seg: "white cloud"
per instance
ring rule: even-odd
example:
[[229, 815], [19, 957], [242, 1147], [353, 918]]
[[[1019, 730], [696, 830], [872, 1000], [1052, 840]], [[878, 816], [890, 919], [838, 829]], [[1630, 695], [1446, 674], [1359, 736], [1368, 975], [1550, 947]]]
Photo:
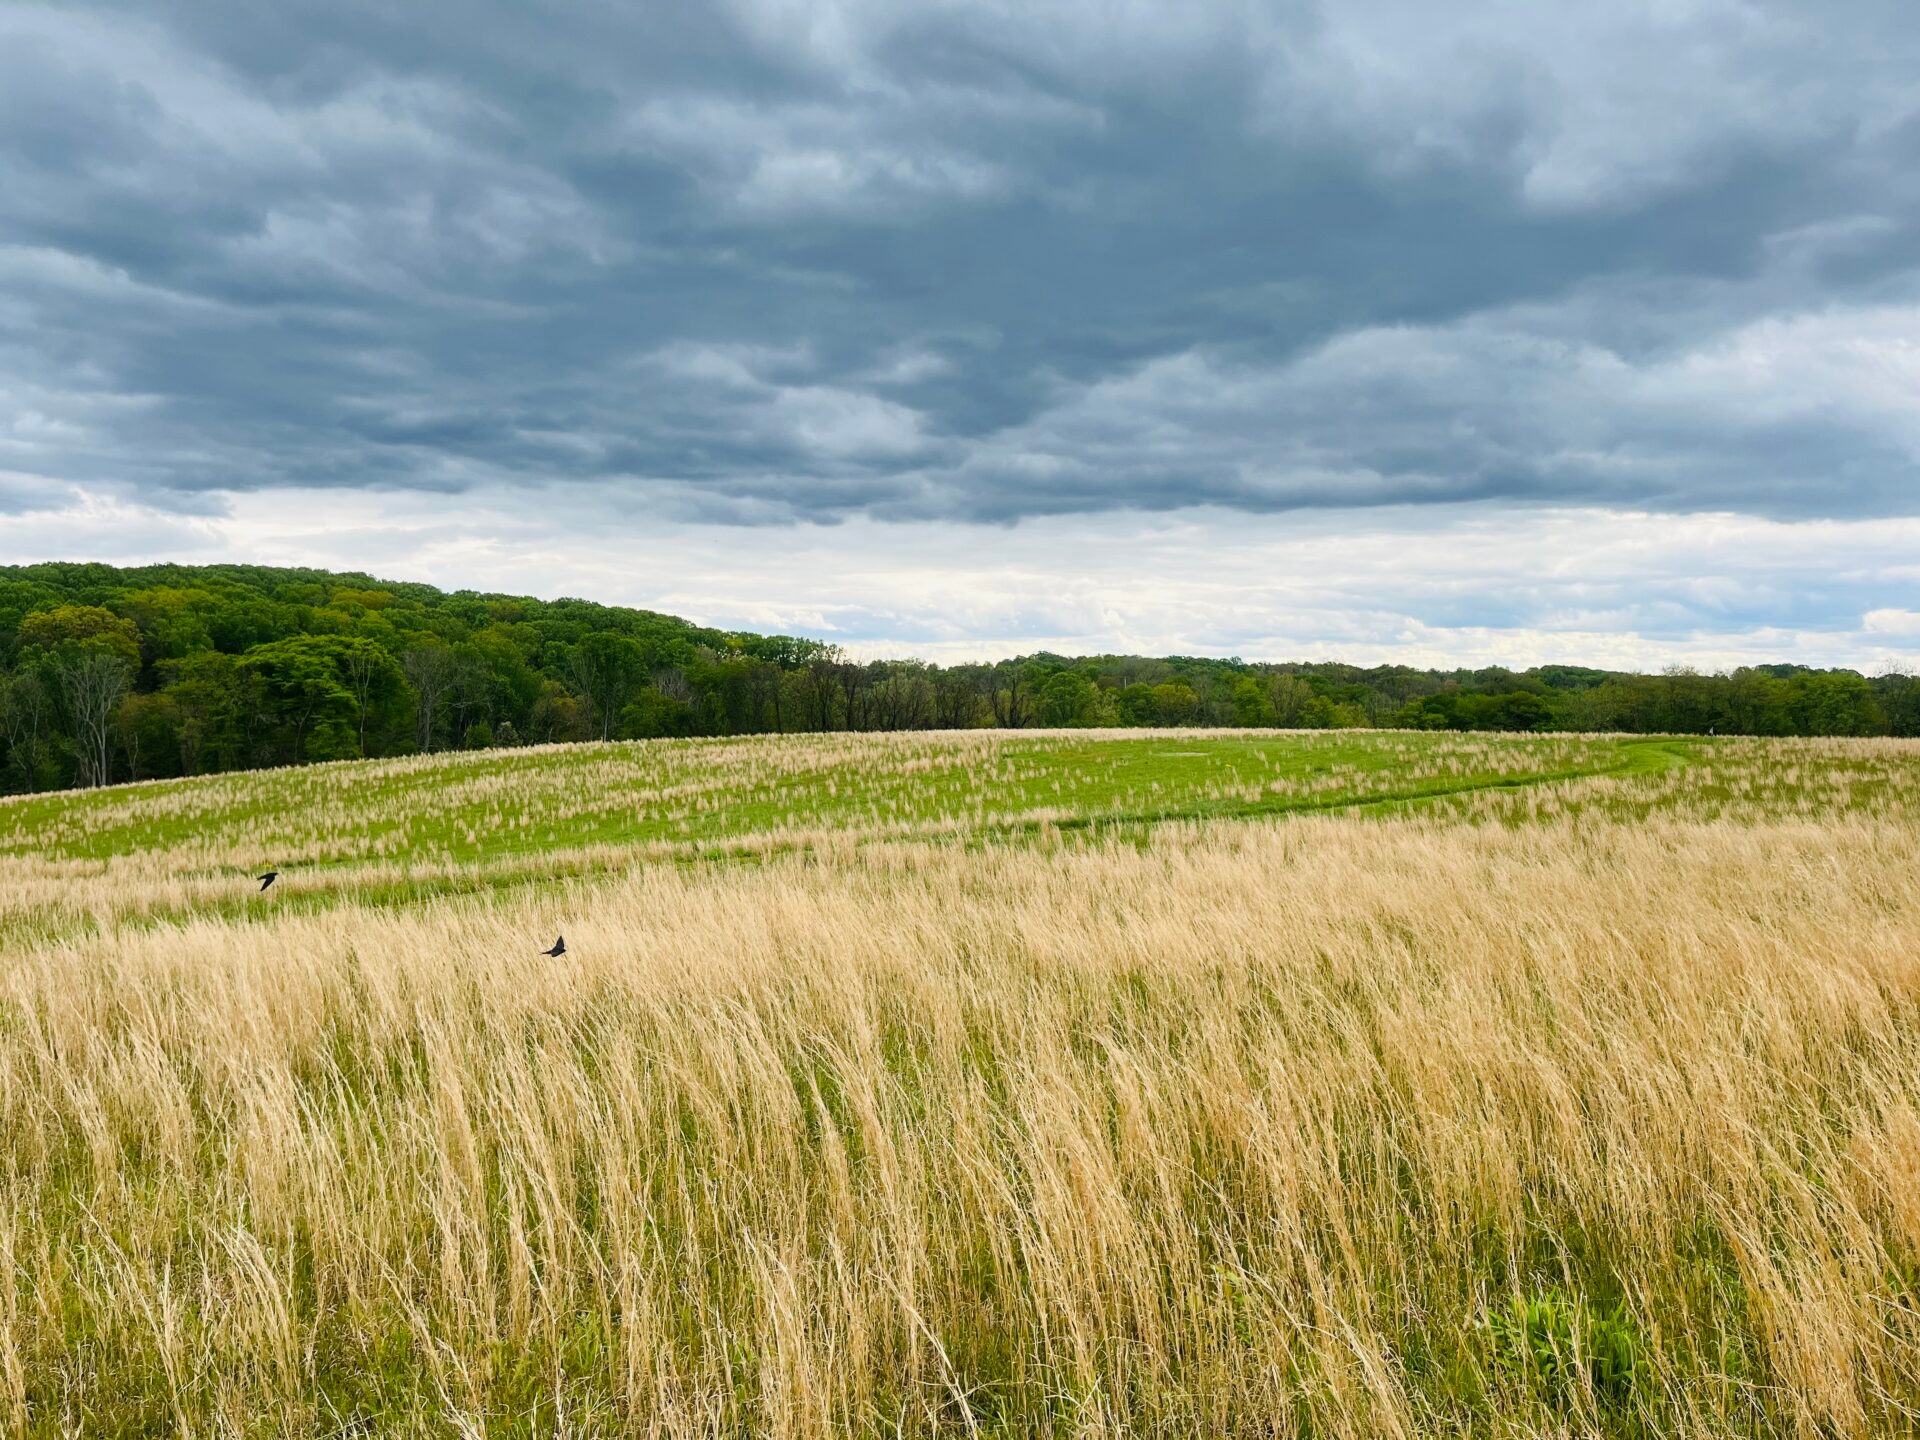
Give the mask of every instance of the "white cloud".
[[1172, 518], [1114, 514], [989, 527], [941, 523], [895, 526], [866, 521], [765, 530], [661, 522], [601, 487], [557, 487], [540, 495], [487, 491], [454, 508], [411, 494], [286, 491], [232, 497], [225, 514], [187, 521], [91, 496], [0, 519], [0, 561], [68, 558], [230, 560], [364, 569], [389, 578], [649, 606], [721, 626], [823, 635], [863, 655], [921, 655], [950, 660], [1050, 648], [1068, 652], [1203, 653], [1435, 665], [1562, 662], [1649, 668], [1680, 662], [1710, 668], [1779, 660], [1885, 669], [1920, 665], [1920, 520], [1775, 522], [1728, 515], [1662, 516], [1587, 509], [1513, 513], [1475, 506], [1251, 517], [1201, 509]]
[[810, 216], [882, 216], [933, 202], [978, 201], [1006, 190], [1014, 181], [1008, 169], [940, 137], [941, 106], [921, 95], [887, 92], [853, 96], [850, 104], [792, 103], [775, 105], [697, 93], [652, 97], [629, 114], [624, 128], [635, 146], [687, 168], [729, 209], [740, 217], [771, 221]]
[[886, 399], [851, 390], [825, 386], [782, 387], [772, 396], [765, 413], [779, 433], [804, 453], [829, 457], [905, 457], [924, 451], [927, 442], [918, 413], [908, 407]]
[[513, 158], [474, 142], [466, 132], [500, 122], [484, 101], [445, 81], [372, 71], [303, 103], [263, 94], [242, 76], [183, 44], [162, 26], [128, 16], [105, 17], [73, 8], [0, 4], [0, 85], [19, 88], [29, 104], [68, 109], [67, 121], [105, 152], [82, 166], [9, 175], [8, 207], [39, 220], [67, 220], [108, 198], [179, 216], [202, 210], [222, 216], [216, 252], [202, 256], [233, 280], [328, 278], [388, 291], [417, 287], [456, 273], [466, 281], [548, 249], [605, 261], [621, 250], [594, 210], [563, 179], [534, 160]]
[[[102, 8], [0, 4], [0, 269], [0, 508], [11, 553], [319, 558], [466, 583], [570, 587], [750, 624], [826, 630], [864, 647], [1208, 649], [1428, 657], [1870, 655], [1911, 650], [1916, 577], [1888, 549], [1920, 505], [1920, 188], [1911, 177], [1920, 30], [1900, 0], [1633, 0], [1578, 8], [1522, 1], [726, 0], [718, 7], [507, 7], [480, 24], [344, 9], [320, 26], [296, 8]], [[691, 522], [848, 521], [743, 534]]]
[[1294, 24], [1307, 7], [1247, 4], [1245, 0], [1197, 0], [1174, 6], [1158, 0], [724, 0], [724, 6], [762, 55], [858, 85], [882, 84], [912, 40], [963, 42], [983, 53], [1004, 53], [1053, 76], [1085, 84], [1164, 83], [1203, 63], [1239, 56], [1281, 24]]
[[1920, 648], [1920, 610], [1889, 608], [1878, 608], [1867, 613], [1862, 620], [1862, 630], [1868, 634], [1898, 637], [1911, 637], [1916, 643], [1916, 648]]
[[896, 348], [879, 363], [864, 373], [863, 378], [870, 383], [885, 385], [912, 385], [952, 375], [957, 367], [945, 356], [925, 348], [909, 346]]
[[[1490, 311], [1449, 325], [1371, 327], [1349, 331], [1284, 364], [1239, 361], [1202, 349], [1169, 355], [1063, 394], [1049, 409], [973, 447], [950, 484], [982, 495], [1048, 474], [1060, 495], [1178, 504], [1177, 497], [1258, 507], [1469, 499], [1491, 494], [1583, 495], [1618, 504], [1671, 503], [1685, 495], [1695, 507], [1783, 511], [1910, 504], [1920, 474], [1920, 306], [1874, 306], [1766, 318], [1673, 350], [1637, 355], [1563, 333], [1553, 310]], [[1801, 454], [1778, 437], [1818, 432], [1823, 443]]]
[[641, 374], [651, 371], [677, 382], [684, 403], [706, 412], [708, 423], [724, 426], [736, 441], [743, 435], [778, 445], [806, 459], [830, 461], [863, 459], [896, 460], [923, 452], [929, 443], [922, 416], [911, 407], [860, 389], [801, 380], [817, 364], [808, 348], [678, 343], [639, 359]]
[[1320, 138], [1362, 146], [1376, 166], [1389, 173], [1439, 166], [1490, 168], [1508, 173], [1523, 202], [1545, 212], [1571, 213], [1630, 206], [1710, 180], [1742, 158], [1885, 135], [1913, 116], [1919, 103], [1908, 80], [1920, 58], [1920, 31], [1883, 24], [1898, 8], [1869, 3], [1806, 8], [1744, 0], [1620, 0], [1604, 5], [1570, 6], [1508, 0], [1437, 6], [1418, 0], [1355, 0], [1316, 9], [1317, 22], [1284, 32], [1264, 96], [1267, 121], [1291, 139]]

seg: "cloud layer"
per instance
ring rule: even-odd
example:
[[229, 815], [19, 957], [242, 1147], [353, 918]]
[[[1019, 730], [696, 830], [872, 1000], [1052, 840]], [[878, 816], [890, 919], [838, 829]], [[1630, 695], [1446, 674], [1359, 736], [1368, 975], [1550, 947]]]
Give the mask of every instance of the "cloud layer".
[[157, 558], [193, 563], [232, 559], [352, 569], [439, 585], [643, 605], [729, 628], [823, 636], [862, 657], [981, 658], [1028, 652], [1190, 654], [1428, 665], [1577, 663], [1651, 669], [1677, 663], [1709, 669], [1772, 661], [1914, 671], [1920, 660], [1920, 519], [1779, 521], [1725, 514], [1678, 516], [1590, 509], [1401, 506], [1252, 516], [1203, 506], [1164, 516], [1112, 510], [1096, 516], [1039, 517], [1008, 528], [936, 520], [905, 527], [868, 520], [758, 528], [609, 517], [589, 492], [556, 485], [533, 498], [516, 490], [476, 491], [452, 509], [430, 494], [385, 492], [344, 508], [333, 490], [285, 490], [238, 495], [224, 516], [183, 516], [101, 501], [0, 523], [0, 560], [80, 552], [121, 564]]
[[[559, 496], [583, 527], [862, 524], [871, 545], [913, 544], [868, 522], [940, 527], [1179, 512], [1232, 545], [1239, 516], [1425, 514], [1435, 531], [1476, 523], [1460, 507], [1874, 523], [1920, 514], [1920, 35], [1908, 0], [1636, 0], [1600, 6], [1405, 0], [718, 0], [707, 4], [224, 5], [0, 3], [0, 510], [37, 535], [79, 516], [220, 517], [251, 496], [342, 490], [480, 506], [512, 527]], [[1920, 603], [1895, 577], [1861, 604], [1897, 618]]]

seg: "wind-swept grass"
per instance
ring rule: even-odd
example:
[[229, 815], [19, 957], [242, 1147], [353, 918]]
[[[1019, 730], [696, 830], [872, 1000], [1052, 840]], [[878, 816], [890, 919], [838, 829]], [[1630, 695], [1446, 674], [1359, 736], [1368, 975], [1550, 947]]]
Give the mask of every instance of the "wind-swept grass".
[[[356, 781], [378, 814], [381, 767], [242, 777], [77, 798], [63, 834], [124, 837], [36, 857], [15, 821], [0, 950], [0, 1420], [28, 1433], [897, 1435], [1900, 1434], [1914, 1427], [1920, 1374], [1920, 750], [1890, 742], [1751, 743], [1559, 753], [1554, 741], [1432, 741], [1422, 760], [1336, 772], [1354, 812], [1266, 813], [1268, 774], [1314, 792], [1293, 738], [1239, 736], [1190, 773], [1163, 820], [1077, 825], [1152, 782], [1101, 769], [1101, 739], [834, 741], [810, 763], [772, 743], [563, 752], [577, 778], [647, 764], [678, 776], [679, 800], [633, 783], [626, 814], [756, 793], [771, 809], [727, 812], [753, 864], [700, 863], [671, 827], [615, 858], [601, 832], [512, 864], [555, 863], [539, 883], [379, 889], [413, 857], [347, 846], [285, 897], [231, 893], [261, 834], [294, 824], [277, 787], [312, 783], [316, 845], [355, 835]], [[407, 781], [434, 824], [478, 801], [460, 787], [506, 772], [520, 788], [500, 812], [600, 813], [597, 793], [461, 757]], [[1021, 824], [974, 824], [971, 784], [938, 757], [947, 742], [1030, 808]], [[792, 774], [864, 780], [863, 801], [791, 798], [804, 826], [764, 798]], [[914, 773], [945, 777], [952, 798], [875, 803]], [[432, 862], [450, 875], [494, 863], [449, 852]], [[178, 847], [129, 839], [174, 826]], [[563, 960], [533, 953], [566, 932]]]
[[996, 731], [796, 736], [580, 745], [459, 753], [236, 774], [0, 801], [0, 853], [76, 859], [163, 851], [173, 864], [216, 862], [224, 849], [271, 854], [312, 865], [428, 858], [482, 866], [517, 855], [592, 845], [712, 845], [804, 839], [822, 833], [903, 836], [983, 832], [1047, 822], [1143, 821], [1278, 812], [1634, 768], [1646, 748], [1685, 742], [1586, 736], [1474, 736], [1409, 732], [1133, 732], [1033, 732]]

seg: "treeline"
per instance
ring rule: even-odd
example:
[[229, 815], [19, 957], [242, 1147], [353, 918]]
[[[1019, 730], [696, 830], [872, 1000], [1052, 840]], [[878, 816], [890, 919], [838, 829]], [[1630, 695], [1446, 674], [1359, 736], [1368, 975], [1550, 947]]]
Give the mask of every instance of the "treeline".
[[841, 730], [1050, 726], [1232, 725], [1334, 728], [1374, 725], [1436, 729], [1678, 731], [1788, 735], [1920, 734], [1920, 681], [1773, 665], [1723, 674], [1627, 674], [1564, 666], [1446, 672], [1193, 658], [1027, 656], [999, 662], [941, 667], [918, 661], [856, 662], [820, 641], [706, 629], [671, 616], [574, 600], [548, 601], [377, 581], [365, 575], [247, 566], [117, 568], [93, 563], [0, 567], [0, 786], [14, 792], [354, 757], [590, 739]]

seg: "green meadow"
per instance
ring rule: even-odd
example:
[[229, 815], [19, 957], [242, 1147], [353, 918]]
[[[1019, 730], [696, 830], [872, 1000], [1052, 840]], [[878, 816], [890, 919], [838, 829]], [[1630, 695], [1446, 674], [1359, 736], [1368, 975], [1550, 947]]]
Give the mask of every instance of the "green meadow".
[[1381, 806], [1597, 776], [1632, 778], [1696, 762], [1712, 743], [1699, 738], [1484, 735], [1390, 731], [1250, 732], [989, 732], [779, 737], [568, 745], [245, 772], [0, 801], [0, 854], [92, 860], [167, 850], [191, 856], [252, 845], [261, 862], [308, 857], [321, 864], [381, 855], [482, 865], [530, 852], [596, 846], [749, 848], [786, 837], [968, 835], [1049, 825], [1069, 828], [1260, 816]]

